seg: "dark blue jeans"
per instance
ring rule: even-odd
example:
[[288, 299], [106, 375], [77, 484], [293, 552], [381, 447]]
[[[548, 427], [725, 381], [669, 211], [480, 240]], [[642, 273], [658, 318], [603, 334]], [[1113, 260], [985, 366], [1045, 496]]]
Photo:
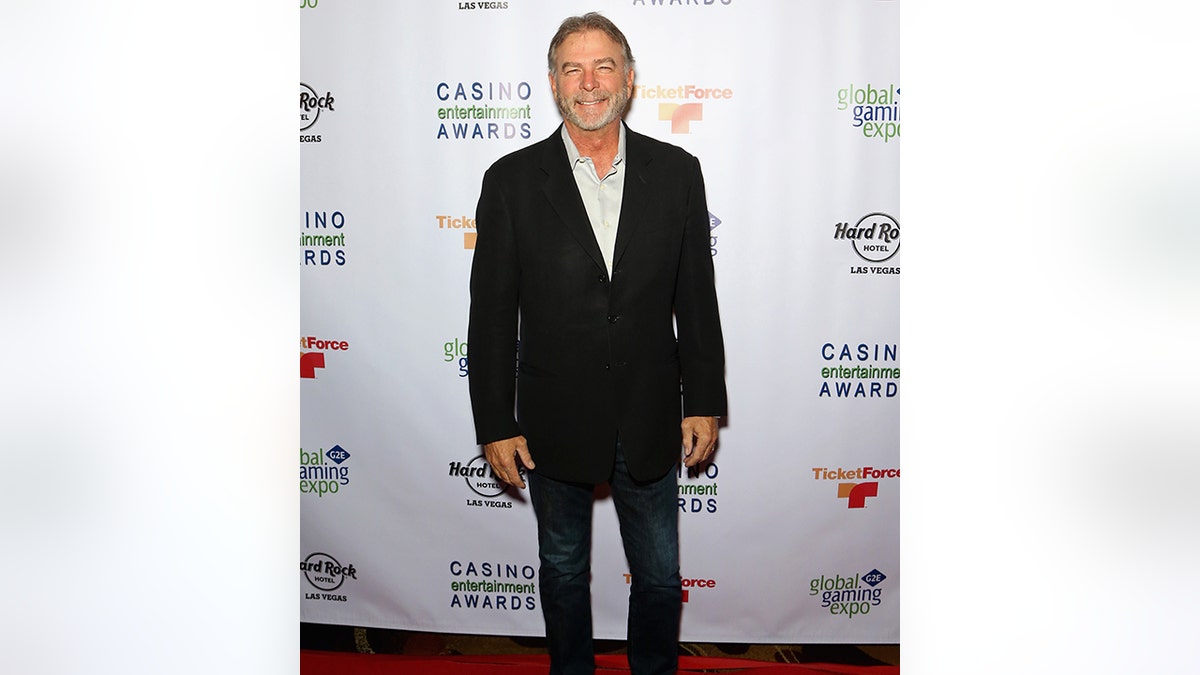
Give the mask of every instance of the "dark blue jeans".
[[[678, 665], [678, 644], [682, 602], [681, 578], [679, 571], [677, 476], [674, 470], [658, 480], [643, 484], [630, 477], [619, 445], [610, 486], [631, 577], [627, 632], [627, 651], [632, 675], [654, 675], [675, 673]], [[534, 470], [529, 476], [530, 494], [538, 523], [540, 569], [539, 583], [552, 675], [591, 675], [595, 670], [590, 592], [590, 555], [594, 485], [566, 483], [542, 477]]]

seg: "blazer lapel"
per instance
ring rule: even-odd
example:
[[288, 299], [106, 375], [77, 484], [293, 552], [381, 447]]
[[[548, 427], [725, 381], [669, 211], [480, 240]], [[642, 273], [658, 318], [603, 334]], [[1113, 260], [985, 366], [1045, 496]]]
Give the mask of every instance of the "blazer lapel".
[[651, 183], [649, 167], [652, 161], [649, 145], [642, 142], [642, 137], [626, 128], [626, 172], [622, 194], [622, 202], [614, 251], [613, 263], [615, 268], [635, 234], [641, 220], [635, 214], [645, 213], [647, 201], [651, 192]]
[[607, 269], [594, 234], [567, 158], [565, 147], [561, 138], [561, 127], [545, 142], [546, 150], [541, 160], [541, 169], [547, 176], [542, 188], [547, 199], [563, 223], [566, 230], [573, 236], [588, 255], [601, 270]]

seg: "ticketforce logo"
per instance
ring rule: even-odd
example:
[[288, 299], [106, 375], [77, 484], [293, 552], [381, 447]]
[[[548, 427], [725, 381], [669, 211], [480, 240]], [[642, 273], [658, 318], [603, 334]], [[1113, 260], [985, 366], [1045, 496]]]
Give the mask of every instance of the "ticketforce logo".
[[325, 351], [311, 351], [318, 350], [345, 351], [350, 348], [346, 340], [335, 340], [321, 339], [311, 336], [300, 338], [301, 351], [300, 356], [300, 363], [301, 379], [315, 379], [317, 369], [325, 369]]
[[882, 469], [869, 466], [854, 468], [813, 467], [814, 479], [820, 481], [837, 481], [837, 498], [847, 500], [847, 509], [866, 508], [867, 498], [878, 496], [879, 486], [879, 479], [899, 479], [901, 470], [897, 468]]
[[[675, 86], [649, 85], [634, 85], [633, 98], [659, 101], [658, 112], [658, 120], [671, 122], [671, 134], [691, 134], [691, 122], [704, 120], [704, 101], [725, 101], [733, 98], [734, 94], [732, 88], [708, 87], [691, 84], [684, 84]], [[675, 99], [670, 102], [663, 99]]]
[[455, 216], [443, 214], [435, 215], [437, 223], [437, 229], [444, 230], [453, 233], [462, 232], [462, 245], [463, 249], [471, 250], [475, 248], [476, 240], [477, 236], [475, 219], [465, 215], [459, 216]]
[[[709, 589], [717, 587], [717, 582], [715, 579], [695, 578], [689, 578], [685, 577], [681, 579], [682, 593], [682, 602], [687, 603], [690, 601], [690, 592], [694, 589]], [[625, 585], [631, 585], [632, 581], [632, 573], [623, 573]]]

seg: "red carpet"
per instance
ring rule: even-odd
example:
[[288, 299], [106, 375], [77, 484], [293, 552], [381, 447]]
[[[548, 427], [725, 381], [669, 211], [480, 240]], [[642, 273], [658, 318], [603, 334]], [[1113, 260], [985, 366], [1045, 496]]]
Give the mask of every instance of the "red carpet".
[[[495, 655], [412, 656], [300, 650], [301, 675], [389, 675], [395, 673], [409, 673], [459, 675], [545, 675], [548, 670], [548, 657], [544, 655]], [[899, 675], [899, 666], [853, 666], [833, 664], [781, 664], [738, 658], [680, 656], [680, 673], [714, 672], [745, 673], [751, 675]], [[629, 673], [628, 663], [624, 655], [596, 655], [597, 673]]]

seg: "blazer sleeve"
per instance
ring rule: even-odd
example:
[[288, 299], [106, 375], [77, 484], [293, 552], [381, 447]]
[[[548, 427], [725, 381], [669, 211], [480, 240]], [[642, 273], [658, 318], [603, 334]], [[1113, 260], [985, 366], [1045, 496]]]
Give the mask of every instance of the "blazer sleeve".
[[684, 416], [723, 416], [727, 414], [727, 401], [724, 380], [724, 348], [715, 288], [714, 269], [709, 241], [710, 223], [703, 177], [698, 158], [690, 157], [690, 179], [687, 185], [686, 220], [675, 293], [675, 318], [677, 323]]
[[476, 213], [476, 240], [470, 278], [470, 304], [468, 334], [468, 379], [477, 443], [482, 444], [517, 436], [521, 433], [515, 418], [516, 361], [520, 278], [513, 219], [498, 171], [494, 166], [485, 173]]

